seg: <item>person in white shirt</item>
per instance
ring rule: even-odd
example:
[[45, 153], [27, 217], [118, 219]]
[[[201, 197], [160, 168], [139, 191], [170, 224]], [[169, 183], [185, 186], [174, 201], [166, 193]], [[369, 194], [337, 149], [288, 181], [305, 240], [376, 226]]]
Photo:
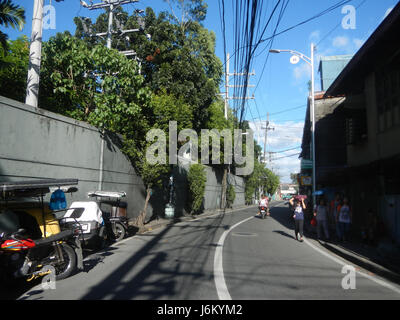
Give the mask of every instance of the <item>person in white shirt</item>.
[[262, 195], [262, 196], [259, 202], [259, 208], [258, 215], [262, 214], [261, 213], [261, 207], [265, 207], [267, 210], [268, 213], [268, 197], [266, 195]]
[[315, 206], [314, 211], [314, 216], [316, 217], [317, 223], [317, 235], [318, 239], [321, 239], [321, 232], [323, 228], [326, 239], [329, 239], [328, 220], [328, 216], [327, 218], [328, 212], [328, 207], [326, 204], [324, 198], [320, 199], [319, 204]]

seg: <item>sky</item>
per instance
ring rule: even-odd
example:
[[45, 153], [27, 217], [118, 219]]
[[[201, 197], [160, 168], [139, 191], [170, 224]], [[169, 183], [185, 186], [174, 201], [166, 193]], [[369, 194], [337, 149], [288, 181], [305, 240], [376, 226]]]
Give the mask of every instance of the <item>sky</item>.
[[[267, 55], [266, 45], [261, 45], [255, 55], [251, 71], [255, 71], [255, 76], [251, 76], [249, 83], [258, 86], [249, 89], [248, 96], [254, 95], [255, 100], [249, 100], [245, 116], [254, 132], [254, 136], [259, 145], [264, 148], [267, 113], [269, 114], [269, 126], [266, 152], [273, 152], [266, 166], [280, 176], [282, 182], [290, 182], [290, 173], [297, 173], [301, 170], [298, 155], [302, 139], [308, 92], [308, 83], [311, 77], [311, 67], [301, 60], [297, 65], [290, 64], [290, 54], [286, 53]], [[334, 55], [354, 55], [379, 25], [399, 0], [353, 0], [345, 5], [352, 5], [355, 10], [352, 20], [348, 20], [350, 11], [342, 6], [323, 16], [295, 28], [274, 38], [273, 48], [294, 50], [311, 57], [311, 43], [316, 44], [314, 71], [316, 84], [315, 91], [320, 91], [320, 78], [317, 72], [320, 57]], [[87, 16], [94, 20], [103, 10], [89, 10], [81, 6], [78, 0], [67, 0], [58, 3], [53, 0], [45, 0], [45, 5], [52, 4], [55, 9], [55, 29], [43, 29], [44, 42], [57, 33], [67, 30], [74, 34], [75, 26], [72, 19], [76, 16]], [[281, 31], [308, 19], [339, 2], [339, 0], [290, 0], [277, 31]], [[218, 0], [207, 0], [208, 12], [203, 25], [216, 34], [216, 54], [224, 64], [224, 45]], [[4, 30], [12, 40], [23, 34], [30, 36], [32, 22], [33, 0], [14, 0], [13, 2], [25, 8], [27, 22], [22, 31], [10, 29]], [[233, 12], [232, 4], [236, 1], [226, 0], [226, 51], [232, 55], [234, 53]], [[135, 9], [144, 9], [150, 5], [156, 13], [170, 8], [164, 0], [142, 0], [136, 3], [126, 5], [122, 8], [131, 14]], [[277, 0], [264, 0], [264, 24]], [[276, 22], [276, 18], [271, 21], [271, 27], [267, 29], [266, 36], [271, 35]], [[352, 22], [351, 28], [344, 28], [343, 25]], [[93, 4], [101, 1], [94, 0]]]

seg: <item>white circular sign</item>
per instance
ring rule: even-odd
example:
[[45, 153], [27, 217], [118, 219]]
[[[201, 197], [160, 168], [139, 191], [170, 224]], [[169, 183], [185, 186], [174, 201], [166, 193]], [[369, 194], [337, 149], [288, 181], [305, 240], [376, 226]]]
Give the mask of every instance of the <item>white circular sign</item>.
[[293, 64], [297, 64], [300, 60], [300, 58], [298, 56], [294, 55], [290, 58], [290, 63]]

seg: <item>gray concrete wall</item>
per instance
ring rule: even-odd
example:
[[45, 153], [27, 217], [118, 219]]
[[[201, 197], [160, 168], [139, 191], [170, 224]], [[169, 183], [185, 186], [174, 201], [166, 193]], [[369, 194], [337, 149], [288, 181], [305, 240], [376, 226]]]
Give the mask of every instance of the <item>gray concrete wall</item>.
[[[203, 204], [204, 210], [211, 210], [220, 208], [223, 176], [223, 170], [207, 166], [205, 167], [207, 178], [204, 200]], [[182, 204], [187, 198], [187, 183], [185, 178], [190, 166], [190, 161], [180, 158], [179, 161], [179, 165], [175, 170], [175, 178], [177, 182], [176, 191], [176, 198], [178, 198], [178, 194], [181, 200], [178, 199], [179, 206], [177, 207], [182, 208]], [[234, 186], [236, 195], [233, 207], [236, 207], [245, 205], [245, 183], [244, 178], [230, 174], [228, 176], [228, 182]]]
[[[67, 196], [68, 205], [73, 201], [87, 200], [87, 192], [99, 190], [101, 144], [104, 138], [103, 171], [102, 190], [117, 191], [123, 191], [127, 192], [128, 212], [128, 218], [135, 218], [143, 208], [146, 194], [142, 180], [135, 172], [129, 160], [119, 149], [120, 142], [117, 136], [108, 134], [103, 138], [98, 129], [83, 122], [79, 121], [41, 109], [37, 109], [19, 102], [0, 96], [0, 181], [13, 181], [60, 178], [74, 178], [79, 180], [78, 192]], [[220, 204], [222, 186], [222, 171], [206, 166], [207, 179], [204, 203], [204, 210], [210, 210], [219, 208]], [[187, 196], [186, 172], [189, 168], [188, 164], [181, 164], [175, 171], [175, 199], [178, 209], [178, 215], [186, 214], [185, 207]], [[162, 217], [164, 210], [164, 206], [168, 199], [165, 188], [161, 190], [155, 190], [149, 204], [147, 216], [151, 217], [153, 212]], [[243, 178], [230, 175], [229, 180], [235, 187], [236, 195], [234, 206], [244, 205], [244, 182]]]
[[[98, 129], [85, 123], [40, 109], [36, 110], [32, 107], [0, 96], [0, 181], [14, 181], [53, 178], [75, 178], [79, 180], [78, 192], [72, 195], [67, 195], [67, 200], [69, 204], [73, 201], [87, 199], [86, 195], [88, 191], [98, 190], [99, 185], [101, 144], [102, 138]], [[144, 204], [144, 186], [140, 178], [136, 174], [130, 163], [110, 137], [106, 137], [104, 147], [104, 159], [103, 190], [118, 191], [123, 191], [127, 192], [128, 214], [130, 218], [137, 216]]]

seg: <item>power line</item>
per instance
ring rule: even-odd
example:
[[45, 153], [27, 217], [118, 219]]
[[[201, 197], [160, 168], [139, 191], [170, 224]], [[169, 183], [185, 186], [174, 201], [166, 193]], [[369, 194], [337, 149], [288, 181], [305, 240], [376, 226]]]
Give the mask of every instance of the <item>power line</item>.
[[276, 36], [280, 35], [289, 31], [293, 29], [306, 23], [316, 19], [338, 8], [339, 7], [344, 5], [354, 0], [347, 0], [345, 1], [341, 1], [338, 3], [313, 16], [312, 17], [305, 20], [282, 31], [271, 37], [264, 39], [261, 40], [261, 42], [263, 42], [267, 41]]
[[297, 154], [294, 154], [286, 156], [280, 157], [273, 159], [273, 161], [279, 160], [284, 158], [293, 157], [301, 154], [299, 153], [295, 153]]
[[[328, 36], [340, 26], [341, 26], [342, 22], [339, 23], [324, 36], [316, 45], [318, 47], [320, 43], [324, 41]], [[367, 0], [363, 0], [356, 8], [357, 9], [363, 5]]]
[[302, 148], [300, 147], [302, 146], [297, 146], [299, 147], [296, 147], [280, 151], [275, 151], [277, 152], [272, 151], [269, 153], [275, 153], [273, 154], [279, 153], [283, 153], [285, 152], [294, 150]]

